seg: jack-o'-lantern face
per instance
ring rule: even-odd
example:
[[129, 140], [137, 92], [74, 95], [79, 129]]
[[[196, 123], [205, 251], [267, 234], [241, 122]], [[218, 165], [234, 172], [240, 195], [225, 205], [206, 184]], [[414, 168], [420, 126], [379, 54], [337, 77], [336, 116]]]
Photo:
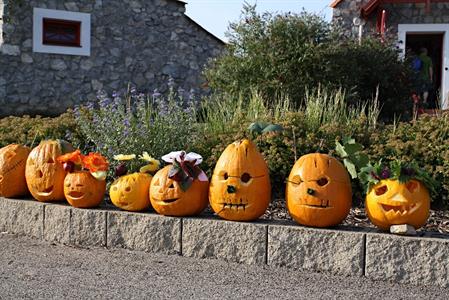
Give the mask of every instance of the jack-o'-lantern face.
[[93, 177], [89, 172], [81, 171], [67, 174], [64, 181], [64, 193], [66, 198], [70, 205], [79, 208], [90, 208], [98, 206], [101, 202], [103, 200], [106, 189], [106, 180], [98, 180]]
[[141, 211], [150, 208], [149, 189], [152, 178], [152, 176], [146, 173], [134, 173], [123, 176], [119, 178], [114, 181], [110, 188], [110, 197], [113, 204], [118, 207], [124, 210], [131, 211]]
[[60, 201], [65, 199], [64, 194], [64, 180], [67, 173], [64, 169], [62, 164], [57, 161], [57, 157], [69, 152], [73, 151], [73, 147], [66, 142], [56, 141], [42, 141], [40, 145], [34, 148], [29, 155], [27, 161], [25, 174], [28, 187], [33, 197], [39, 201], [45, 202], [54, 201]]
[[352, 194], [350, 178], [344, 166], [337, 160], [329, 155], [315, 153], [303, 156], [296, 162], [291, 171], [286, 186], [286, 195], [287, 207], [292, 218], [300, 224], [308, 226], [321, 227], [335, 226], [345, 219], [349, 213], [352, 201]]
[[429, 215], [430, 203], [430, 196], [426, 187], [419, 181], [415, 180], [411, 180], [406, 183], [401, 183], [397, 180], [387, 179], [381, 181], [376, 185], [371, 188], [366, 198], [366, 208], [367, 214], [372, 223], [381, 229], [388, 230], [391, 225], [398, 225], [407, 224], [412, 226], [417, 229], [423, 226], [426, 222]]
[[268, 168], [266, 163], [254, 144], [248, 140], [244, 140], [229, 145], [222, 154], [217, 162], [211, 181], [209, 193], [209, 199], [212, 209], [221, 217], [228, 220], [241, 221], [248, 221], [257, 219], [265, 213], [271, 199], [271, 187]]
[[26, 160], [31, 150], [25, 146], [15, 144], [11, 144], [0, 149], [0, 196], [7, 197], [16, 197], [25, 195], [29, 192], [26, 184], [25, 173]]
[[180, 217], [185, 216], [191, 216], [199, 214], [207, 207], [208, 201], [208, 193], [209, 183], [206, 176], [204, 181], [200, 181], [199, 179], [195, 179], [190, 187], [185, 191], [182, 190], [179, 183], [168, 177], [171, 166], [166, 166], [155, 174], [150, 186], [150, 197], [151, 203], [156, 212], [163, 215]]

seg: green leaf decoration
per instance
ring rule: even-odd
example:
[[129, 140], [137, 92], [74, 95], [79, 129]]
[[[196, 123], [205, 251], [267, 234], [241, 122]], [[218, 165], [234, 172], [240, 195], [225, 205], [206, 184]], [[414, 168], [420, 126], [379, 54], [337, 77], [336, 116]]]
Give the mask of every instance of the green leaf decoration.
[[180, 182], [179, 183], [179, 184], [181, 188], [184, 192], [188, 190], [191, 186], [192, 185], [194, 180], [191, 177], [187, 177], [186, 179]]
[[263, 128], [261, 126], [259, 123], [251, 123], [249, 127], [248, 126], [248, 130], [252, 133], [258, 133], [258, 134], [262, 133]]
[[344, 158], [348, 157], [347, 151], [346, 153], [344, 146], [340, 143], [341, 142], [336, 141], [336, 149], [335, 149], [337, 154], [342, 158]]
[[283, 131], [283, 127], [279, 125], [275, 124], [271, 124], [267, 126], [262, 130], [262, 133], [275, 132], [279, 132]]
[[355, 164], [353, 163], [349, 160], [345, 158], [343, 161], [344, 164], [346, 168], [351, 176], [352, 179], [356, 179], [358, 175]]

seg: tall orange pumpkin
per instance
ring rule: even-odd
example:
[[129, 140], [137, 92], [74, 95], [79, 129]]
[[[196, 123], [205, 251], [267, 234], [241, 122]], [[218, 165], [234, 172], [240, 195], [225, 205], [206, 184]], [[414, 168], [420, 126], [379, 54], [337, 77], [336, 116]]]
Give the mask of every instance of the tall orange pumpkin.
[[368, 216], [372, 223], [381, 229], [388, 230], [391, 225], [398, 225], [407, 224], [412, 226], [417, 229], [423, 226], [428, 219], [430, 206], [430, 196], [429, 192], [423, 183], [417, 180], [411, 180], [405, 183], [401, 183], [397, 180], [391, 179], [386, 179], [381, 181], [370, 189], [366, 199], [366, 211]]
[[25, 146], [15, 144], [11, 144], [0, 149], [0, 196], [7, 197], [19, 197], [28, 194], [28, 190], [25, 177], [25, 171], [26, 161], [31, 149]]
[[41, 142], [38, 146], [33, 149], [29, 155], [26, 164], [25, 176], [29, 190], [34, 198], [42, 202], [61, 201], [65, 199], [64, 194], [64, 180], [67, 173], [64, 169], [62, 164], [57, 161], [57, 157], [75, 150], [68, 142], [57, 140], [47, 140]]
[[99, 180], [93, 177], [90, 172], [86, 171], [78, 171], [67, 174], [64, 181], [64, 192], [66, 199], [72, 207], [83, 208], [90, 208], [98, 206], [101, 202], [103, 200], [106, 189], [106, 180]]
[[344, 166], [337, 160], [329, 155], [316, 153], [303, 156], [296, 162], [291, 171], [286, 186], [286, 200], [288, 211], [294, 220], [303, 225], [317, 227], [325, 227], [337, 225], [346, 218], [349, 213], [352, 201], [352, 194], [350, 178]]
[[228, 220], [241, 221], [248, 221], [257, 219], [265, 213], [271, 199], [271, 187], [268, 168], [266, 163], [254, 144], [250, 141], [246, 139], [229, 145], [222, 154], [216, 164], [211, 181], [209, 193], [209, 199], [212, 209], [221, 217]]
[[155, 175], [151, 182], [150, 189], [150, 197], [151, 203], [156, 212], [163, 215], [180, 217], [196, 215], [202, 212], [208, 205], [208, 192], [209, 184], [208, 180], [202, 181], [195, 179], [190, 187], [185, 191], [182, 190], [179, 183], [174, 180], [169, 178], [169, 173], [172, 166], [169, 165], [158, 171]]

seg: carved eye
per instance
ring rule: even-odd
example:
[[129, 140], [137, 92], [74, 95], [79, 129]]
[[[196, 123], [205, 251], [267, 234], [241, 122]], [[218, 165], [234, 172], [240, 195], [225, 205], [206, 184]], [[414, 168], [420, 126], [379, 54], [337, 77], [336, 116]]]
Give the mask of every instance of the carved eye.
[[130, 192], [131, 191], [131, 187], [129, 186], [128, 185], [125, 189], [126, 192]]
[[418, 187], [418, 184], [417, 183], [413, 181], [409, 181], [406, 185], [407, 190], [412, 193], [414, 193]]
[[240, 178], [243, 183], [247, 183], [251, 180], [251, 176], [247, 173], [243, 173], [241, 176], [241, 178]]
[[55, 163], [53, 158], [51, 156], [47, 161], [47, 163], [51, 164]]
[[227, 172], [224, 172], [223, 175], [222, 174], [224, 180], [228, 180], [229, 176]]
[[174, 184], [172, 183], [171, 183], [168, 188], [173, 189], [174, 188]]
[[71, 183], [69, 182], [65, 184], [66, 187], [70, 187], [71, 185]]
[[291, 181], [293, 184], [301, 184], [302, 182], [302, 180], [300, 176], [298, 175], [294, 175]]
[[155, 182], [152, 184], [155, 186], [160, 186], [160, 181], [158, 177]]
[[385, 185], [382, 186], [375, 189], [375, 191], [376, 195], [379, 196], [383, 195], [388, 191], [388, 187]]
[[113, 186], [112, 189], [115, 193], [118, 189], [117, 186]]
[[327, 178], [324, 177], [320, 178], [318, 181], [317, 179], [317, 184], [322, 187], [327, 185], [329, 182]]

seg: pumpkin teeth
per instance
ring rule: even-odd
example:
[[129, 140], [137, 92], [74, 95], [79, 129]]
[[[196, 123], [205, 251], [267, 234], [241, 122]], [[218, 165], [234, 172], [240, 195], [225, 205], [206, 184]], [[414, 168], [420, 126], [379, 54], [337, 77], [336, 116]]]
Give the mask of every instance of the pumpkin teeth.
[[222, 209], [224, 210], [224, 209], [239, 210], [245, 211], [247, 204], [239, 203], [241, 204], [227, 203], [222, 203], [223, 207]]
[[396, 206], [385, 204], [381, 204], [383, 210], [390, 214], [398, 216], [400, 215], [404, 216], [408, 214], [409, 213], [413, 213], [418, 207], [419, 206], [415, 203], [407, 205], [402, 205]]

